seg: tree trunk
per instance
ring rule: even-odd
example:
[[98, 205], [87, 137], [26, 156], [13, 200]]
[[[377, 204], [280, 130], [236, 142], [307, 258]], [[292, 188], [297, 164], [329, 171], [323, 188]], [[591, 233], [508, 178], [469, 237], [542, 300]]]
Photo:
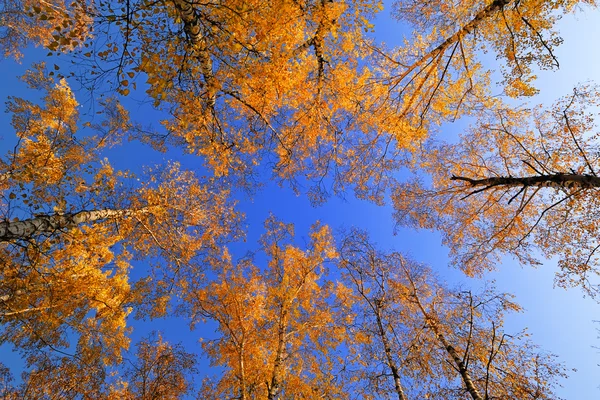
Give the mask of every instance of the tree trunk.
[[460, 29], [456, 33], [449, 37], [434, 49], [429, 52], [420, 58], [414, 63], [401, 75], [396, 80], [400, 82], [416, 69], [426, 64], [430, 60], [442, 53], [452, 45], [458, 42], [463, 37], [468, 34], [484, 20], [489, 17], [495, 12], [500, 10], [513, 0], [495, 0], [476, 14], [474, 18]]
[[456, 365], [467, 390], [473, 399], [474, 400], [483, 400], [483, 398], [475, 386], [465, 365], [453, 346], [449, 343], [439, 329], [435, 321], [424, 313], [428, 325], [432, 328], [438, 339], [450, 356]]
[[16, 240], [27, 240], [42, 234], [50, 234], [63, 229], [73, 227], [86, 222], [94, 222], [107, 219], [129, 216], [137, 212], [142, 212], [145, 210], [137, 210], [137, 211], [126, 209], [122, 210], [108, 209], [103, 210], [83, 211], [76, 213], [59, 214], [49, 215], [40, 215], [34, 218], [20, 221], [6, 221], [0, 222], [0, 242], [6, 242]]
[[12, 316], [19, 315], [31, 312], [38, 311], [48, 310], [49, 309], [59, 307], [57, 306], [44, 306], [42, 307], [34, 307], [25, 309], [9, 311], [4, 312], [0, 312], [0, 319], [4, 317], [8, 317]]
[[592, 175], [578, 174], [571, 174], [557, 173], [553, 174], [519, 177], [495, 177], [479, 179], [474, 179], [458, 176], [453, 176], [449, 179], [466, 182], [472, 187], [483, 187], [480, 191], [486, 190], [496, 187], [549, 187], [570, 189], [575, 188], [585, 189], [600, 188], [600, 177]]
[[399, 400], [407, 400], [406, 395], [405, 395], [401, 384], [399, 371], [392, 357], [392, 352], [390, 344], [381, 320], [380, 308], [375, 309], [377, 323], [380, 335], [384, 346], [384, 350], [386, 355], [387, 362], [392, 374], [394, 381], [395, 389]]
[[439, 328], [436, 320], [427, 312], [422, 304], [418, 295], [416, 286], [408, 270], [404, 268], [405, 273], [412, 287], [412, 291], [411, 296], [415, 301], [425, 320], [426, 325], [432, 329], [438, 340], [449, 355], [454, 363], [460, 375], [466, 389], [471, 396], [473, 400], [484, 400], [484, 399], [477, 389], [472, 379], [466, 366], [454, 347], [449, 343]]
[[268, 400], [275, 400], [278, 396], [281, 383], [281, 372], [283, 368], [283, 361], [286, 344], [287, 316], [287, 311], [282, 309], [278, 329], [278, 342], [270, 385], [268, 385]]
[[193, 51], [199, 62], [203, 77], [207, 87], [206, 88], [208, 96], [208, 106], [212, 109], [215, 104], [215, 92], [216, 88], [213, 70], [213, 64], [208, 49], [206, 39], [202, 32], [202, 28], [200, 18], [193, 6], [193, 2], [186, 0], [173, 0], [173, 3], [183, 23], [185, 32], [189, 41], [192, 46]]
[[240, 347], [239, 359], [238, 359], [240, 371], [240, 397], [239, 395], [240, 400], [246, 400], [246, 382], [245, 365], [244, 361], [245, 355], [245, 342], [243, 338]]
[[451, 358], [456, 366], [467, 391], [468, 391], [473, 400], [485, 400], [483, 398], [475, 386], [466, 366], [454, 347], [449, 343], [441, 331], [436, 321], [426, 311], [421, 303], [416, 292], [413, 285], [414, 293], [413, 291], [414, 297], [420, 310], [423, 315], [427, 325], [432, 329], [438, 340], [440, 342]]

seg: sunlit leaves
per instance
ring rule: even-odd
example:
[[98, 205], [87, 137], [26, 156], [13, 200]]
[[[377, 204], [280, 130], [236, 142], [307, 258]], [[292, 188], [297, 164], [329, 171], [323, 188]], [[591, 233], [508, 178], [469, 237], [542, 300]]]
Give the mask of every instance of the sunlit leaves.
[[8, 0], [0, 2], [0, 49], [5, 57], [22, 58], [22, 49], [31, 44], [45, 47], [52, 51], [67, 52], [82, 46], [91, 36], [94, 9], [93, 4], [83, 1], [74, 1], [70, 3], [61, 0], [45, 1], [41, 2], [37, 1], [23, 0], [12, 1]]
[[[103, 391], [107, 374], [123, 362], [123, 353], [129, 345], [128, 317], [134, 309], [138, 316], [164, 315], [172, 296], [171, 287], [185, 285], [186, 280], [200, 272], [199, 259], [217, 251], [225, 237], [237, 235], [238, 215], [232, 209], [227, 192], [214, 182], [183, 170], [175, 163], [149, 170], [142, 181], [132, 179], [132, 174], [114, 169], [106, 158], [101, 157], [104, 149], [118, 143], [130, 127], [127, 113], [115, 99], [104, 102], [103, 118], [83, 125], [92, 132], [78, 131], [79, 119], [77, 104], [65, 80], [55, 83], [45, 75], [41, 65], [25, 75], [24, 79], [31, 87], [43, 90], [45, 94], [40, 104], [13, 97], [8, 106], [17, 135], [17, 144], [2, 160], [2, 245], [0, 249], [4, 261], [0, 276], [0, 343], [11, 343], [27, 361], [26, 381], [35, 388], [34, 397], [42, 398], [55, 392], [67, 396], [96, 397]], [[132, 259], [162, 260], [161, 268], [151, 269], [145, 278], [133, 284], [130, 279]]]
[[258, 268], [248, 259], [234, 265], [226, 253], [218, 265], [218, 278], [213, 282], [189, 294], [189, 303], [196, 320], [207, 319], [217, 323], [219, 338], [204, 341], [203, 348], [214, 365], [225, 367], [225, 372], [218, 381], [204, 386], [203, 393], [208, 398], [233, 397], [254, 398], [307, 397], [338, 394], [341, 389], [330, 383], [328, 377], [331, 372], [330, 353], [340, 344], [342, 329], [333, 325], [333, 312], [330, 308], [333, 294], [331, 286], [325, 281], [326, 271], [324, 263], [336, 254], [328, 228], [317, 224], [313, 228], [307, 250], [302, 250], [289, 243], [293, 236], [292, 226], [284, 224], [271, 217], [265, 224], [267, 231], [262, 240], [263, 250], [268, 256], [268, 264]]
[[598, 273], [596, 216], [598, 212], [596, 199], [598, 160], [598, 148], [596, 120], [598, 93], [594, 87], [578, 87], [573, 93], [559, 100], [551, 108], [515, 109], [500, 107], [493, 113], [481, 116], [477, 124], [465, 133], [458, 145], [432, 144], [423, 155], [419, 165], [433, 177], [431, 188], [416, 180], [398, 186], [394, 196], [397, 220], [401, 224], [439, 229], [443, 232], [444, 241], [449, 245], [455, 262], [470, 274], [478, 274], [487, 269], [492, 269], [502, 253], [512, 254], [525, 264], [538, 264], [535, 247], [548, 257], [558, 256], [561, 270], [556, 281], [563, 286], [581, 286], [592, 295], [596, 291], [594, 278]]
[[564, 368], [556, 362], [555, 357], [541, 352], [528, 339], [526, 333], [509, 334], [503, 331], [504, 314], [521, 311], [510, 295], [498, 292], [489, 287], [478, 293], [464, 288], [453, 289], [438, 280], [431, 269], [408, 259], [399, 253], [385, 253], [375, 248], [364, 232], [353, 230], [344, 238], [341, 250], [341, 264], [344, 280], [354, 293], [352, 308], [356, 316], [349, 325], [354, 339], [350, 341], [350, 365], [351, 387], [367, 396], [405, 398], [436, 398], [445, 399], [470, 397], [475, 400], [494, 398], [529, 398], [551, 399], [557, 379], [564, 376]]
[[[48, 78], [66, 69], [58, 62], [47, 75], [39, 64], [23, 80], [43, 93], [42, 100], [8, 99], [17, 141], [0, 161], [1, 229], [0, 343], [12, 343], [29, 363], [23, 377], [33, 396], [140, 398], [176, 398], [190, 392], [193, 356], [161, 339], [142, 341], [128, 367], [124, 367], [131, 317], [153, 319], [175, 313], [196, 327], [211, 322], [217, 331], [202, 343], [205, 354], [222, 375], [202, 383], [200, 398], [300, 398], [396, 395], [400, 398], [551, 398], [553, 381], [563, 370], [519, 335], [509, 336], [501, 328], [504, 312], [519, 310], [507, 294], [451, 289], [437, 281], [430, 270], [399, 255], [377, 252], [359, 232], [341, 244], [340, 274], [328, 272], [338, 255], [327, 227], [315, 223], [303, 248], [293, 242], [293, 226], [268, 218], [259, 256], [237, 259], [222, 247], [226, 241], [240, 238], [239, 217], [228, 198], [238, 185], [250, 192], [269, 177], [308, 195], [313, 204], [325, 202], [330, 193], [354, 192], [359, 198], [383, 204], [398, 171], [408, 164], [432, 175], [433, 190], [418, 180], [398, 185], [393, 196], [399, 222], [442, 230], [456, 262], [471, 276], [493, 267], [499, 253], [512, 252], [525, 263], [536, 263], [532, 249], [539, 245], [547, 256], [562, 255], [560, 284], [586, 284], [597, 262], [596, 174], [598, 159], [594, 120], [582, 104], [598, 102], [596, 91], [584, 87], [549, 110], [508, 108], [489, 96], [490, 73], [478, 60], [481, 51], [493, 50], [502, 63], [504, 95], [515, 96], [535, 94], [533, 67], [557, 68], [555, 22], [582, 1], [469, 1], [456, 3], [405, 1], [396, 3], [396, 16], [417, 30], [392, 50], [365, 35], [373, 30], [373, 15], [383, 7], [376, 1], [218, 1], [210, 3], [172, 0], [85, 3], [5, 1], [0, 11], [2, 51], [15, 57], [30, 42], [71, 57], [83, 88], [100, 89], [97, 118], [86, 121], [67, 81]], [[149, 167], [136, 176], [111, 164], [107, 150], [124, 144], [123, 138], [140, 139], [163, 152], [173, 146], [197, 156], [209, 178], [171, 162]], [[436, 128], [463, 115], [476, 116], [478, 124], [458, 145], [440, 145], [427, 139]], [[136, 94], [159, 110], [160, 128], [150, 131], [142, 129], [117, 98]]]

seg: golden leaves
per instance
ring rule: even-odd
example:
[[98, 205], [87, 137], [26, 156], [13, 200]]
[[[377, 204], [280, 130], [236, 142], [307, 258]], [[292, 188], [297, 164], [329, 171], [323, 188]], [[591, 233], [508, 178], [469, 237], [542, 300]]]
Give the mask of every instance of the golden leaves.
[[[184, 287], [201, 270], [198, 266], [211, 257], [227, 235], [238, 235], [239, 216], [232, 209], [227, 192], [215, 182], [199, 180], [191, 171], [184, 171], [176, 164], [150, 171], [148, 179], [134, 191], [123, 190], [125, 184], [132, 185], [131, 173], [114, 170], [107, 159], [101, 159], [102, 149], [118, 142], [130, 128], [128, 114], [118, 102], [110, 99], [104, 103], [103, 118], [93, 124], [83, 125], [99, 134], [75, 139], [79, 119], [76, 100], [64, 79], [55, 85], [40, 66], [24, 76], [30, 86], [47, 91], [41, 105], [18, 98], [12, 98], [9, 107], [20, 140], [12, 153], [2, 158], [3, 186], [6, 202], [2, 209], [5, 234], [2, 238], [2, 257], [6, 265], [0, 272], [0, 319], [2, 323], [0, 339], [3, 343], [12, 342], [28, 360], [30, 366], [26, 378], [30, 384], [39, 386], [35, 393], [42, 396], [62, 385], [69, 388], [69, 395], [98, 396], [104, 389], [103, 375], [123, 362], [123, 353], [129, 345], [128, 317], [135, 305], [138, 313], [146, 308], [146, 315], [164, 314], [170, 305], [173, 285]], [[135, 285], [130, 284], [131, 258], [157, 259], [157, 255], [165, 262], [147, 275], [152, 278]], [[81, 376], [82, 370], [98, 378]], [[62, 357], [55, 354], [69, 354], [73, 357]], [[77, 384], [66, 384], [72, 378]], [[46, 380], [53, 382], [47, 385], [41, 384]]]
[[521, 311], [509, 295], [496, 292], [493, 287], [487, 287], [479, 293], [463, 288], [453, 289], [438, 280], [431, 269], [408, 259], [399, 253], [386, 253], [377, 249], [364, 232], [353, 230], [344, 236], [340, 252], [343, 278], [356, 294], [352, 307], [356, 317], [349, 326], [355, 339], [350, 341], [350, 365], [361, 365], [355, 369], [349, 368], [357, 391], [366, 396], [379, 396], [393, 393], [400, 398], [429, 398], [456, 390], [468, 392], [473, 399], [497, 397], [515, 398], [533, 390], [544, 398], [553, 398], [553, 381], [564, 375], [564, 368], [555, 362], [554, 357], [543, 354], [528, 340], [526, 332], [513, 335], [502, 332], [503, 319], [506, 312]]
[[[313, 226], [308, 250], [304, 251], [288, 243], [292, 236], [292, 227], [271, 217], [266, 222], [267, 234], [262, 238], [263, 249], [269, 257], [268, 264], [259, 269], [249, 260], [243, 260], [235, 266], [225, 254], [222, 263], [216, 265], [219, 279], [188, 295], [195, 319], [209, 318], [215, 321], [222, 336], [217, 339], [206, 341], [202, 345], [214, 364], [226, 367], [225, 374], [214, 385], [222, 395], [255, 396], [288, 396], [319, 392], [331, 392], [333, 388], [321, 387], [319, 370], [327, 367], [314, 362], [315, 357], [326, 356], [329, 348], [336, 348], [338, 339], [330, 335], [335, 329], [331, 312], [325, 307], [332, 294], [327, 286], [320, 283], [324, 273], [323, 264], [327, 257], [336, 255], [331, 246], [331, 237], [327, 227], [317, 225]], [[319, 346], [324, 346], [317, 355]], [[261, 383], [268, 382], [267, 388]]]
[[[239, 237], [239, 216], [228, 199], [232, 183], [252, 189], [255, 173], [264, 166], [297, 190], [303, 178], [310, 182], [309, 196], [314, 203], [324, 202], [330, 192], [354, 191], [357, 197], [383, 204], [398, 171], [406, 164], [432, 174], [434, 190], [417, 181], [397, 186], [393, 198], [399, 220], [416, 226], [442, 229], [457, 261], [472, 275], [491, 267], [497, 252], [514, 252], [522, 261], [533, 263], [531, 244], [539, 244], [550, 256], [563, 251], [561, 283], [585, 282], [597, 257], [597, 225], [583, 217], [597, 214], [594, 197], [584, 192], [595, 187], [596, 148], [586, 135], [595, 123], [578, 104], [597, 96], [581, 92], [555, 106], [551, 112], [499, 108], [492, 118], [481, 111], [501, 107], [488, 93], [489, 75], [475, 57], [487, 45], [505, 62], [505, 95], [533, 95], [532, 62], [548, 69], [558, 65], [553, 52], [561, 40], [552, 30], [559, 13], [571, 11], [576, 1], [474, 1], [454, 4], [406, 0], [397, 3], [397, 13], [419, 31], [397, 49], [386, 49], [364, 35], [374, 27], [370, 21], [382, 5], [377, 1], [239, 1], [200, 3], [178, 1], [101, 3], [23, 2], [13, 14], [7, 10], [0, 15], [5, 51], [14, 55], [30, 39], [60, 53], [87, 46], [80, 56], [95, 71], [112, 71], [110, 81], [120, 96], [137, 93], [136, 78], [146, 79], [146, 95], [164, 113], [164, 134], [148, 134], [131, 121], [127, 110], [113, 97], [101, 102], [101, 121], [82, 124], [94, 134], [76, 137], [79, 107], [65, 79], [56, 84], [39, 66], [23, 79], [47, 94], [39, 104], [13, 97], [9, 104], [19, 142], [12, 155], [2, 159], [3, 235], [2, 314], [6, 335], [27, 353], [52, 345], [63, 350], [77, 340], [74, 359], [32, 355], [30, 381], [48, 393], [70, 379], [78, 381], [77, 395], [90, 397], [104, 390], [101, 380], [81, 375], [86, 366], [98, 376], [119, 363], [128, 344], [127, 316], [134, 308], [140, 316], [161, 317], [176, 309], [198, 322], [216, 320], [220, 336], [203, 344], [208, 357], [227, 371], [215, 384], [205, 384], [205, 394], [215, 397], [342, 397], [346, 388], [334, 386], [329, 378], [344, 361], [336, 346], [346, 341], [351, 359], [363, 368], [373, 359], [386, 364], [398, 382], [423, 382], [439, 390], [421, 396], [444, 396], [444, 383], [461, 381], [474, 398], [473, 375], [482, 379], [485, 361], [497, 361], [506, 370], [531, 367], [497, 342], [503, 312], [519, 308], [505, 299], [489, 315], [428, 277], [426, 267], [405, 264], [404, 258], [363, 251], [374, 264], [357, 271], [361, 257], [341, 263], [348, 272], [345, 283], [327, 281], [327, 263], [338, 256], [329, 228], [315, 223], [306, 249], [292, 244], [293, 227], [270, 217], [261, 245], [268, 260], [258, 266], [251, 260], [234, 261], [221, 247], [226, 240]], [[131, 173], [114, 170], [102, 151], [135, 135], [163, 150], [171, 143], [199, 156], [212, 179], [199, 178], [176, 163], [151, 168], [137, 182]], [[175, 381], [171, 392], [160, 386], [157, 397], [179, 396], [186, 387], [175, 349], [158, 340], [155, 348], [144, 341], [129, 385], [115, 382], [113, 397], [141, 397], [139, 370]], [[480, 124], [456, 146], [427, 143], [427, 137], [438, 125], [465, 115], [475, 115]], [[402, 321], [400, 349], [411, 356], [397, 363], [388, 341], [394, 331], [393, 321]], [[129, 282], [132, 258], [148, 260], [147, 274], [134, 284]], [[500, 372], [494, 371], [494, 389], [500, 391]], [[101, 38], [90, 47], [91, 27]], [[527, 390], [515, 389], [509, 397], [520, 398]], [[348, 377], [355, 384], [367, 375]], [[472, 357], [471, 371], [464, 365]], [[55, 385], [45, 389], [44, 379]]]
[[454, 262], [470, 274], [478, 274], [487, 269], [493, 269], [501, 254], [511, 254], [523, 263], [536, 265], [538, 261], [533, 255], [533, 249], [538, 247], [546, 257], [559, 256], [561, 271], [557, 276], [559, 285], [578, 285], [592, 295], [596, 292], [588, 279], [597, 274], [596, 241], [597, 225], [593, 221], [597, 206], [593, 195], [598, 182], [596, 178], [597, 168], [596, 111], [588, 107], [598, 103], [598, 94], [595, 88], [583, 87], [574, 89], [573, 94], [558, 100], [551, 108], [513, 109], [503, 106], [486, 115], [481, 115], [478, 123], [462, 136], [461, 141], [456, 145], [440, 144], [427, 147], [416, 164], [433, 177], [432, 186], [426, 186], [417, 181], [398, 186], [394, 199], [397, 221], [402, 224], [438, 229], [442, 232], [445, 243], [450, 246]]
[[52, 0], [43, 2], [26, 0], [22, 2], [4, 2], [0, 19], [3, 32], [0, 42], [2, 46], [5, 57], [13, 57], [18, 60], [22, 57], [21, 50], [30, 44], [45, 47], [52, 51], [71, 51], [83, 45], [91, 36], [91, 26], [93, 22], [94, 4], [86, 2], [75, 2], [68, 4], [61, 0]]

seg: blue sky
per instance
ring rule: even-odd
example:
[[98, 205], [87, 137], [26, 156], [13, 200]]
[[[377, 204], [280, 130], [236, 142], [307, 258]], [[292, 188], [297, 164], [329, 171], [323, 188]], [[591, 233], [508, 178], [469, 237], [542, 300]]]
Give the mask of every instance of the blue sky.
[[[600, 399], [600, 376], [599, 372], [600, 352], [592, 347], [600, 344], [593, 319], [600, 319], [597, 302], [583, 296], [578, 289], [565, 290], [553, 287], [553, 275], [556, 268], [554, 260], [547, 261], [538, 269], [523, 269], [507, 258], [496, 272], [489, 274], [488, 279], [495, 279], [499, 290], [515, 293], [517, 302], [525, 308], [525, 313], [508, 317], [506, 330], [516, 332], [527, 326], [534, 342], [547, 351], [557, 354], [568, 367], [577, 369], [557, 393], [567, 399]], [[450, 282], [463, 282], [467, 280], [460, 272], [447, 267], [447, 249], [442, 247], [439, 235], [435, 233], [400, 230], [394, 235], [391, 206], [382, 207], [355, 200], [349, 192], [346, 199], [332, 198], [322, 207], [312, 207], [306, 197], [294, 195], [291, 190], [272, 182], [251, 198], [241, 195], [240, 208], [246, 215], [246, 224], [249, 229], [246, 243], [235, 246], [237, 255], [258, 249], [257, 239], [263, 231], [263, 221], [272, 213], [285, 222], [295, 222], [298, 243], [307, 237], [309, 226], [317, 220], [336, 228], [355, 226], [368, 230], [372, 238], [384, 249], [393, 249], [407, 253], [417, 260], [429, 264]], [[556, 51], [561, 67], [560, 71], [540, 71], [537, 86], [540, 90], [540, 96], [532, 101], [549, 103], [570, 91], [576, 83], [591, 80], [600, 81], [598, 66], [600, 61], [596, 43], [600, 36], [600, 12], [585, 10], [586, 12], [566, 17], [558, 24], [565, 43]], [[111, 162], [117, 166], [135, 169], [144, 164], [148, 165], [172, 158], [181, 159], [186, 167], [198, 167], [201, 163], [191, 156], [182, 157], [180, 152], [162, 154], [146, 150], [140, 151], [138, 145], [131, 144], [110, 154]], [[171, 320], [137, 324], [136, 336], [147, 330], [157, 329], [164, 332], [164, 337], [171, 341], [183, 341], [194, 351], [199, 351], [198, 338], [212, 334], [210, 325], [190, 333], [185, 323]], [[8, 95], [30, 96], [14, 78], [32, 63], [45, 55], [36, 49], [26, 56], [21, 65], [8, 61], [0, 62], [0, 75], [7, 78], [0, 91], [3, 102]], [[400, 40], [398, 24], [387, 17], [389, 10], [385, 9], [375, 23], [376, 37], [390, 44]], [[13, 144], [8, 115], [2, 114], [0, 122], [4, 128], [1, 134], [4, 140], [0, 145], [3, 153]], [[150, 119], [149, 109], [130, 103], [130, 110], [135, 118]], [[455, 132], [457, 126], [450, 126], [445, 130]], [[495, 60], [487, 60], [491, 67]], [[475, 281], [470, 281], [474, 285], [480, 285]], [[85, 96], [78, 96], [81, 102]]]

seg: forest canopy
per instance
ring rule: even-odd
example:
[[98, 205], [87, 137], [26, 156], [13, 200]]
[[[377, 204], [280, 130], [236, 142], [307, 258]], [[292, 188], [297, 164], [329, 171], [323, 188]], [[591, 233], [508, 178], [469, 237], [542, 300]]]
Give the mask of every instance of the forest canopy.
[[[208, 2], [190, 0], [62, 1], [0, 0], [0, 47], [4, 60], [20, 78], [14, 93], [5, 93], [7, 116], [0, 158], [0, 351], [15, 353], [0, 364], [0, 397], [8, 399], [185, 399], [363, 398], [368, 399], [554, 399], [571, 370], [548, 349], [541, 349], [523, 326], [515, 329], [504, 321], [523, 310], [515, 297], [486, 278], [509, 255], [528, 268], [557, 258], [556, 284], [596, 298], [600, 271], [599, 208], [600, 160], [597, 119], [600, 90], [592, 83], [580, 84], [550, 105], [536, 105], [538, 71], [560, 69], [560, 19], [576, 12], [595, 13], [594, 0], [476, 0], [453, 2], [400, 0], [384, 4], [375, 0], [235, 0]], [[249, 207], [270, 210], [290, 192], [322, 210], [338, 198], [385, 207], [396, 226], [435, 230], [451, 254], [447, 263], [466, 273], [460, 282], [446, 282], [440, 265], [428, 265], [372, 239], [372, 233], [354, 226], [357, 215], [345, 215], [334, 224], [306, 220], [300, 210], [292, 210], [292, 221], [266, 211], [258, 219], [247, 215]], [[394, 38], [378, 34], [379, 14], [392, 12]], [[169, 323], [184, 325], [187, 334], [169, 336]], [[200, 346], [179, 344], [183, 336]], [[459, 139], [447, 132], [460, 126]], [[295, 225], [310, 228], [295, 235]]]

